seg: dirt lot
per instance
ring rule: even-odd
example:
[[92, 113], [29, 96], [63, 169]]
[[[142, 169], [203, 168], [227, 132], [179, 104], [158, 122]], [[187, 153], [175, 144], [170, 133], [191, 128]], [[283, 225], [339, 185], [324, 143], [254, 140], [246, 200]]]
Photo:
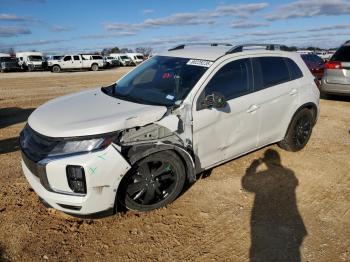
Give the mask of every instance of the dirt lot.
[[[190, 260], [204, 261], [216, 260], [244, 261], [249, 259], [249, 253], [257, 261], [277, 260], [284, 261], [298, 261], [299, 255], [303, 261], [350, 261], [350, 99], [335, 98], [321, 101], [321, 115], [308, 145], [303, 151], [296, 153], [285, 152], [274, 145], [260, 150], [220, 166], [207, 173], [178, 199], [166, 208], [148, 213], [139, 214], [130, 212], [96, 220], [74, 218], [43, 206], [24, 178], [20, 166], [20, 154], [17, 143], [18, 134], [23, 127], [28, 116], [35, 108], [49, 99], [86, 88], [109, 84], [126, 72], [128, 67], [105, 71], [52, 74], [48, 72], [0, 74], [0, 261], [38, 261], [43, 260], [58, 261]], [[265, 155], [264, 162], [254, 171], [254, 164]], [[271, 257], [272, 252], [278, 256]]]

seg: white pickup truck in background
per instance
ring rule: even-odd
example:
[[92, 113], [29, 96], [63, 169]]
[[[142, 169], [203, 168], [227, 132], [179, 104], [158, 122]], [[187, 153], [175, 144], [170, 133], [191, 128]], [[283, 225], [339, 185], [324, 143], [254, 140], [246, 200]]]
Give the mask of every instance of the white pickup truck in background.
[[49, 60], [48, 63], [48, 67], [50, 68], [51, 72], [57, 73], [61, 71], [62, 70], [76, 70], [89, 69], [93, 71], [98, 71], [98, 69], [104, 67], [104, 61], [102, 56], [98, 55], [65, 55], [59, 60]]

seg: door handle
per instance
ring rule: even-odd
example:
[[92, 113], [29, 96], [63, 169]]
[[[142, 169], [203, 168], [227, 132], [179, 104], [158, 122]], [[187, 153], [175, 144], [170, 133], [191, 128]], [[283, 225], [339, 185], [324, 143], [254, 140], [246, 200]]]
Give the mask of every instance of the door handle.
[[298, 90], [296, 89], [292, 89], [289, 94], [293, 96], [297, 94], [298, 92]]
[[248, 113], [252, 113], [258, 110], [260, 107], [254, 104], [255, 105], [252, 105], [248, 108], [246, 112]]

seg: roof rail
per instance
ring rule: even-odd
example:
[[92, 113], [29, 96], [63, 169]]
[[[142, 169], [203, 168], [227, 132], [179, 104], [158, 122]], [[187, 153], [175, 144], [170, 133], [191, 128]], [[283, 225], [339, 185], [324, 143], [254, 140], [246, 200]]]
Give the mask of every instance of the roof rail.
[[235, 53], [244, 51], [244, 48], [246, 47], [250, 48], [247, 50], [251, 50], [265, 48], [265, 50], [276, 50], [289, 51], [289, 49], [287, 46], [278, 44], [241, 44], [243, 45], [238, 45], [233, 47], [228, 51], [225, 53], [228, 54]]
[[228, 43], [189, 43], [185, 44], [181, 44], [167, 50], [170, 51], [182, 49], [184, 49], [186, 45], [187, 46], [193, 46], [197, 45], [206, 46], [232, 46], [232, 44]]

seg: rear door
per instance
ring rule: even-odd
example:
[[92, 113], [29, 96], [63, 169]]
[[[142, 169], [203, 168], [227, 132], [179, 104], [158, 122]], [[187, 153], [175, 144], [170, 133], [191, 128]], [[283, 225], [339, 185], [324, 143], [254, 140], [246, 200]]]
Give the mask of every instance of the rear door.
[[291, 80], [288, 63], [298, 67], [291, 59], [287, 58], [273, 56], [257, 57], [253, 59], [254, 85], [254, 90], [260, 97], [260, 105], [261, 121], [258, 133], [258, 148], [280, 140], [284, 137], [286, 123], [290, 121], [291, 117], [296, 110], [299, 104], [299, 88], [300, 84], [298, 79]]
[[[251, 95], [253, 82], [251, 64], [251, 60], [247, 58], [231, 61], [214, 71], [211, 78], [204, 83], [205, 88], [201, 91], [199, 96], [195, 101], [195, 106], [193, 112], [193, 146], [198, 163], [202, 169], [204, 169], [252, 150], [256, 148], [259, 122], [259, 112], [257, 102], [260, 99], [252, 93]], [[212, 94], [213, 92], [217, 92], [225, 96], [227, 103], [226, 107], [220, 109], [203, 107], [202, 103], [205, 97]]]
[[82, 68], [82, 61], [80, 56], [78, 55], [74, 55], [73, 58], [72, 68], [74, 69], [78, 69]]
[[350, 85], [350, 45], [343, 45], [345, 46], [340, 47], [332, 57], [330, 61], [330, 64], [340, 62], [338, 63], [342, 66], [338, 67], [339, 66], [334, 66], [330, 69], [331, 68], [327, 68], [327, 74], [326, 79], [327, 83], [338, 84]]

